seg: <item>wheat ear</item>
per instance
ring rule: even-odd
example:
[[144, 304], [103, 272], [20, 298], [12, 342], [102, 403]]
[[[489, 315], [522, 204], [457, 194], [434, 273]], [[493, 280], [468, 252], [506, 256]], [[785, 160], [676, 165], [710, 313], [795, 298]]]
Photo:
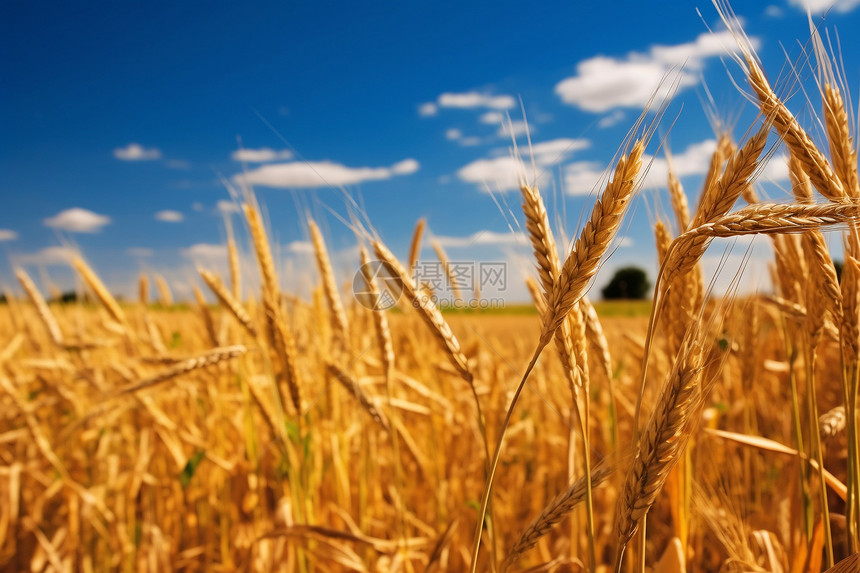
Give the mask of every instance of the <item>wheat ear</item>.
[[149, 289], [150, 285], [148, 276], [142, 272], [139, 277], [139, 303], [144, 307], [148, 306], [149, 298]]
[[[373, 308], [372, 317], [377, 336], [386, 384], [390, 395], [390, 381], [394, 366], [394, 354], [392, 338], [387, 317], [383, 309]], [[370, 258], [363, 244], [360, 249], [361, 273], [372, 300], [376, 301], [380, 299], [381, 294], [371, 271]]]
[[857, 152], [850, 133], [849, 120], [841, 94], [838, 88], [829, 83], [824, 86], [823, 92], [824, 108], [824, 116], [833, 168], [848, 195], [855, 198], [860, 197], [860, 183], [858, 183], [858, 175]]
[[656, 500], [673, 466], [680, 458], [689, 439], [701, 418], [700, 413], [708, 392], [702, 383], [703, 350], [701, 344], [693, 339], [692, 330], [662, 388], [656, 407], [639, 441], [632, 464], [624, 481], [616, 506], [616, 525], [619, 547], [617, 562], [622, 560], [625, 547]]
[[589, 220], [583, 229], [573, 248], [562, 266], [557, 285], [548, 304], [549, 318], [541, 336], [541, 346], [545, 347], [553, 333], [576, 302], [582, 297], [586, 287], [597, 271], [600, 261], [614, 238], [624, 214], [634, 194], [636, 180], [641, 168], [641, 162], [644, 145], [641, 139], [633, 145], [629, 156], [622, 156], [617, 163], [613, 178], [607, 185], [601, 198], [596, 202]]
[[158, 293], [159, 301], [163, 306], [169, 307], [173, 305], [174, 301], [172, 293], [166, 280], [161, 274], [155, 274], [155, 281], [156, 289]]
[[819, 419], [819, 425], [822, 436], [829, 438], [834, 437], [845, 429], [847, 423], [846, 418], [845, 406], [838, 406], [821, 415]]
[[825, 157], [815, 145], [782, 101], [776, 96], [758, 64], [750, 57], [746, 57], [748, 79], [751, 86], [757, 95], [762, 113], [767, 117], [773, 118], [773, 126], [784, 141], [791, 153], [797, 156], [804, 169], [808, 173], [813, 184], [823, 196], [831, 200], [842, 200], [846, 195], [844, 187]]
[[768, 234], [784, 232], [794, 232], [851, 222], [860, 217], [860, 204], [835, 202], [818, 205], [792, 204], [773, 204], [763, 203], [750, 206], [692, 229], [676, 238], [672, 245], [661, 279], [664, 284], [670, 284], [675, 277], [689, 271], [698, 261], [705, 249], [709, 239], [717, 237], [730, 237], [754, 234]]
[[204, 296], [198, 287], [195, 284], [192, 288], [195, 299], [197, 304], [212, 346], [216, 347], [220, 346], [212, 315]]
[[106, 308], [114, 320], [121, 325], [126, 326], [126, 318], [121, 308], [109, 291], [90, 267], [79, 257], [75, 257], [72, 262], [72, 265]]
[[27, 273], [22, 269], [16, 269], [16, 276], [34, 305], [39, 316], [54, 343], [59, 346], [63, 345], [64, 341], [63, 335], [55, 316], [51, 311], [45, 300], [32, 281]]
[[475, 571], [480, 548], [482, 527], [490, 499], [505, 436], [512, 415], [529, 375], [541, 354], [573, 307], [584, 295], [586, 287], [597, 271], [600, 261], [614, 238], [624, 214], [635, 192], [637, 177], [640, 171], [644, 144], [641, 140], [636, 140], [628, 156], [622, 156], [616, 165], [613, 178], [607, 185], [601, 197], [596, 203], [589, 219], [563, 265], [552, 295], [547, 301], [548, 308], [538, 344], [509, 405], [497, 442], [483, 496], [473, 544], [471, 571]]
[[413, 306], [445, 351], [450, 361], [462, 378], [471, 385], [473, 381], [473, 376], [459, 342], [432, 299], [416, 285], [405, 269], [388, 249], [379, 241], [374, 241], [373, 246], [377, 257], [394, 271], [402, 284], [404, 293], [408, 296]]
[[234, 317], [245, 329], [253, 338], [257, 339], [257, 332], [254, 326], [252, 319], [242, 305], [233, 296], [218, 276], [211, 272], [202, 268], [198, 268], [199, 273], [209, 288], [216, 296], [220, 302]]
[[308, 221], [318, 268], [322, 281], [325, 297], [330, 310], [333, 328], [343, 348], [347, 348], [349, 332], [347, 318], [337, 286], [336, 280], [325, 243], [318, 226], [312, 219]]
[[287, 324], [281, 305], [280, 288], [266, 232], [260, 215], [255, 203], [245, 203], [244, 209], [255, 250], [262, 281], [262, 302], [270, 341], [282, 368], [292, 403], [297, 413], [301, 413], [301, 400], [299, 374], [296, 362], [297, 350], [294, 337]]
[[442, 245], [438, 240], [434, 239], [431, 242], [432, 247], [444, 270], [448, 283], [452, 290], [456, 300], [462, 300], [462, 293], [460, 289], [454, 273], [454, 270]]
[[407, 270], [410, 277], [412, 276], [419, 257], [421, 241], [426, 225], [426, 221], [424, 218], [420, 218], [417, 222], [414, 230], [409, 253]]
[[375, 421], [386, 431], [390, 431], [390, 426], [385, 416], [376, 407], [373, 401], [364, 391], [355, 379], [331, 362], [326, 365], [331, 376], [348, 391], [354, 396], [361, 406], [370, 416]]
[[113, 395], [120, 395], [135, 392], [152, 387], [166, 381], [195, 370], [213, 365], [226, 360], [238, 357], [246, 353], [248, 349], [239, 345], [224, 347], [219, 347], [199, 356], [185, 360], [147, 379], [121, 387], [115, 391]]
[[[587, 488], [586, 478], [580, 478], [550, 501], [536, 518], [522, 531], [503, 562], [501, 568], [502, 572], [506, 571], [521, 555], [535, 546], [541, 537], [545, 535], [580, 503], [585, 499]], [[610, 466], [596, 466], [592, 472], [591, 483], [592, 488], [599, 487], [615, 470]]]

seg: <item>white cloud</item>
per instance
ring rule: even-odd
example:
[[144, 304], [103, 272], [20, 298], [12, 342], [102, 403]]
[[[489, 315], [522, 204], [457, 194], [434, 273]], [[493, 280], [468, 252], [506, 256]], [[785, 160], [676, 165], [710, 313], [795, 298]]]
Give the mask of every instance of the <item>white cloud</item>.
[[293, 159], [293, 153], [289, 150], [276, 150], [266, 147], [256, 149], [242, 149], [234, 151], [230, 157], [235, 161], [251, 163], [263, 163]]
[[181, 250], [181, 254], [186, 257], [197, 263], [209, 264], [216, 263], [221, 263], [228, 260], [228, 254], [226, 245], [219, 245], [203, 243], [198, 243]]
[[[692, 175], [702, 175], [708, 171], [712, 155], [716, 148], [717, 142], [711, 138], [688, 146], [682, 153], [672, 153], [672, 166], [676, 176], [680, 178]], [[643, 159], [643, 168], [649, 167], [643, 183], [646, 187], [657, 188], [666, 188], [668, 184], [668, 161], [662, 157], [653, 158], [646, 155]]]
[[625, 115], [623, 111], [619, 110], [615, 110], [600, 119], [597, 124], [597, 128], [605, 129], [613, 126], [617, 124], [624, 119]]
[[153, 160], [161, 158], [161, 151], [156, 148], [145, 148], [137, 143], [130, 143], [125, 147], [117, 148], [112, 151], [115, 158], [126, 161], [132, 161]]
[[233, 177], [238, 183], [280, 188], [310, 188], [359, 184], [368, 181], [389, 179], [396, 175], [409, 175], [419, 170], [419, 163], [413, 159], [407, 159], [388, 167], [349, 167], [331, 161], [309, 162], [295, 162], [265, 165]]
[[222, 213], [236, 213], [240, 212], [240, 207], [236, 202], [228, 200], [219, 200], [216, 204], [217, 210]]
[[71, 248], [58, 246], [51, 246], [32, 253], [14, 256], [14, 264], [21, 265], [64, 265], [69, 263], [78, 253]]
[[787, 181], [790, 179], [789, 174], [788, 158], [783, 155], [775, 155], [770, 158], [761, 172], [759, 178], [766, 181], [779, 182]]
[[529, 127], [524, 121], [518, 120], [514, 120], [509, 123], [507, 122], [502, 123], [497, 132], [497, 136], [502, 137], [512, 137], [516, 138], [525, 135], [529, 130], [532, 134], [536, 131], [534, 127]]
[[412, 174], [418, 171], [420, 167], [418, 161], [411, 159], [406, 159], [392, 165], [390, 169], [391, 173], [398, 175], [407, 175]]
[[437, 100], [438, 107], [468, 109], [484, 108], [495, 109], [509, 109], [515, 106], [515, 99], [509, 95], [494, 95], [472, 91], [463, 93], [442, 93]]
[[18, 239], [18, 234], [16, 231], [5, 229], [0, 229], [0, 242], [5, 241], [10, 241]]
[[[521, 179], [532, 175], [530, 166], [529, 149], [524, 147], [519, 150], [526, 160], [527, 168], [522, 162], [509, 155], [475, 160], [457, 171], [458, 177], [463, 181], [479, 184], [483, 190], [485, 183], [492, 191], [511, 191], [519, 189]], [[538, 176], [538, 185], [549, 175], [547, 168], [562, 162], [569, 158], [576, 151], [587, 148], [590, 144], [589, 140], [580, 139], [560, 138], [533, 144], [531, 150], [536, 164], [540, 169]]]
[[521, 161], [509, 156], [505, 156], [488, 159], [484, 158], [473, 161], [458, 170], [457, 175], [461, 181], [479, 184], [483, 190], [485, 185], [493, 191], [511, 191], [519, 189], [520, 182], [526, 173], [525, 168]]
[[[564, 175], [565, 191], [572, 195], [587, 195], [605, 185], [608, 179], [607, 166], [598, 162], [590, 161], [580, 161], [566, 166]], [[701, 175], [707, 172], [712, 154], [716, 146], [716, 140], [709, 139], [691, 144], [683, 152], [672, 154], [672, 163], [675, 174], [679, 177], [684, 177], [692, 175]], [[649, 169], [640, 178], [644, 176], [643, 186], [662, 189], [668, 185], [668, 164], [666, 158], [644, 155], [642, 161], [643, 169]]]
[[566, 193], [573, 195], [588, 195], [597, 188], [598, 184], [605, 181], [605, 166], [598, 162], [592, 161], [579, 161], [565, 167], [564, 174], [564, 188]]
[[140, 257], [150, 257], [154, 256], [154, 250], [150, 248], [140, 247], [133, 247], [126, 249], [126, 253], [131, 256]]
[[784, 13], [781, 7], [776, 5], [768, 5], [765, 10], [765, 15], [772, 18], [778, 18], [783, 17]]
[[475, 146], [480, 145], [484, 142], [480, 137], [476, 136], [466, 136], [458, 140], [459, 145], [464, 146]]
[[191, 168], [191, 164], [189, 161], [177, 159], [166, 160], [165, 164], [168, 168], [180, 170], [187, 170]]
[[589, 140], [583, 139], [560, 138], [532, 144], [531, 149], [525, 148], [521, 148], [521, 152], [525, 157], [530, 152], [534, 157], [537, 164], [541, 166], [548, 166], [557, 164], [566, 160], [575, 152], [588, 148], [591, 144]]
[[429, 117], [437, 115], [438, 111], [436, 104], [431, 102], [426, 102], [428, 103], [421, 104], [418, 109], [419, 116], [424, 117]]
[[505, 116], [503, 113], [496, 111], [490, 111], [483, 114], [479, 117], [479, 121], [484, 124], [494, 125], [501, 124], [505, 120]]
[[184, 215], [180, 212], [172, 210], [163, 210], [155, 213], [155, 219], [159, 221], [166, 222], [176, 223], [180, 222], [184, 220]]
[[451, 140], [457, 140], [462, 138], [462, 132], [458, 129], [453, 128], [446, 130], [445, 135], [446, 139]]
[[[669, 96], [676, 80], [678, 91], [696, 84], [698, 80], [698, 72], [703, 68], [706, 59], [724, 54], [729, 50], [736, 49], [736, 43], [729, 31], [701, 34], [695, 41], [671, 46], [653, 46], [647, 53], [633, 52], [622, 58], [596, 56], [580, 62], [576, 68], [576, 75], [563, 80], [556, 85], [555, 92], [566, 103], [589, 112], [600, 113], [619, 107], [643, 109], [657, 89], [656, 105]], [[754, 47], [759, 43], [755, 38], [751, 38]]]
[[296, 240], [286, 245], [286, 251], [290, 253], [299, 254], [308, 254], [314, 252], [314, 248], [311, 242], [307, 241], [300, 241]]
[[[510, 233], [512, 232], [501, 233], [488, 230], [482, 230], [465, 237], [442, 236], [436, 237], [437, 241], [444, 247], [452, 248], [489, 245], [514, 245], [527, 244], [527, 237], [521, 233]], [[430, 248], [430, 245], [425, 245], [425, 248]]]
[[82, 208], [75, 207], [70, 209], [65, 210], [52, 217], [47, 218], [43, 221], [45, 225], [51, 227], [72, 232], [89, 233], [96, 233], [100, 231], [102, 227], [110, 223], [111, 221], [110, 217], [98, 214]]
[[789, 3], [793, 6], [804, 11], [808, 10], [814, 14], [821, 14], [831, 9], [839, 13], [846, 13], [851, 11], [860, 5], [860, 0], [789, 0]]
[[195, 202], [191, 204], [191, 209], [196, 212], [202, 212], [205, 208], [205, 206], [200, 202]]

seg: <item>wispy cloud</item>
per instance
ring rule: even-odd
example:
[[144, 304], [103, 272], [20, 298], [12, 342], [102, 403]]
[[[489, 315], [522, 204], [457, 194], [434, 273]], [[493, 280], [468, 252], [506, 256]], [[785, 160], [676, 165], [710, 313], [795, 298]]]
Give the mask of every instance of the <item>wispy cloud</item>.
[[146, 258], [154, 256], [154, 250], [150, 248], [140, 247], [131, 247], [126, 249], [126, 253], [131, 256], [137, 257]]
[[[457, 171], [457, 175], [461, 181], [478, 184], [482, 189], [488, 188], [494, 191], [511, 191], [519, 189], [520, 182], [523, 177], [529, 178], [533, 175], [523, 162], [509, 155], [478, 159], [466, 165]], [[565, 161], [574, 153], [590, 146], [590, 141], [583, 139], [560, 138], [533, 144], [531, 150], [536, 166], [540, 168], [538, 175], [538, 184], [549, 175], [548, 168]], [[529, 149], [521, 147], [520, 152], [529, 164]]]
[[311, 254], [314, 252], [314, 248], [311, 242], [307, 241], [294, 241], [286, 245], [285, 250], [290, 253], [295, 254]]
[[237, 213], [240, 211], [240, 207], [236, 202], [228, 200], [219, 200], [216, 204], [217, 210], [222, 213]]
[[330, 161], [312, 162], [295, 162], [265, 165], [234, 177], [237, 182], [267, 187], [282, 188], [312, 188], [332, 186], [353, 185], [369, 181], [390, 179], [395, 176], [415, 173], [420, 166], [417, 160], [409, 158], [394, 164], [389, 167], [350, 167]]
[[165, 160], [165, 164], [168, 168], [178, 170], [189, 170], [192, 166], [190, 162], [186, 160], [178, 159]]
[[126, 146], [114, 149], [113, 154], [115, 158], [125, 161], [134, 161], [155, 160], [161, 158], [162, 155], [160, 150], [156, 148], [146, 148], [139, 144], [132, 142]]
[[[471, 91], [458, 93], [452, 92], [446, 92], [439, 95], [435, 102], [427, 102], [420, 105], [418, 109], [419, 117], [429, 117], [438, 115], [440, 108], [505, 110], [513, 108], [517, 102], [512, 96], [503, 94], [497, 95], [486, 92]], [[499, 123], [494, 121], [484, 121], [484, 123]]]
[[228, 253], [226, 245], [220, 245], [204, 243], [198, 243], [180, 250], [181, 254], [198, 264], [209, 265], [213, 263], [221, 263], [227, 261]]
[[64, 265], [69, 263], [77, 254], [72, 248], [57, 246], [51, 246], [32, 253], [17, 255], [14, 258], [14, 264], [19, 265]]
[[847, 13], [860, 6], [860, 0], [789, 0], [789, 4], [804, 11], [808, 10], [813, 14], [821, 14], [831, 9], [839, 13]]
[[47, 218], [43, 221], [46, 226], [72, 232], [87, 233], [97, 233], [103, 227], [111, 222], [111, 218], [107, 216], [98, 214], [83, 208], [77, 207], [65, 210], [52, 217]]
[[276, 150], [266, 147], [256, 149], [242, 149], [234, 151], [230, 156], [235, 161], [251, 163], [266, 163], [270, 162], [288, 160], [293, 158], [293, 153], [289, 150], [285, 149], [281, 150]]
[[[482, 230], [465, 237], [445, 236], [437, 236], [436, 239], [442, 246], [450, 248], [459, 248], [473, 246], [500, 245], [516, 245], [527, 244], [527, 239], [524, 234], [511, 232], [503, 233], [487, 230]], [[424, 248], [431, 248], [428, 244]]]
[[432, 102], [428, 102], [421, 104], [418, 108], [418, 112], [420, 117], [430, 117], [434, 116], [438, 114], [438, 108], [436, 104]]
[[[646, 52], [633, 52], [622, 58], [598, 56], [581, 61], [576, 67], [576, 74], [563, 80], [556, 85], [555, 92], [566, 103], [589, 112], [600, 113], [619, 107], [643, 109], [657, 90], [657, 103], [669, 96], [676, 80], [678, 92], [695, 85], [707, 59], [724, 54], [736, 47], [736, 43], [729, 31], [721, 31], [716, 33], [704, 33], [691, 42], [668, 46], [655, 45]], [[751, 38], [754, 47], [758, 45], [757, 38]]]
[[17, 239], [19, 235], [16, 231], [7, 229], [0, 229], [0, 242], [7, 241], [12, 241]]
[[180, 212], [173, 210], [162, 210], [155, 213], [154, 218], [159, 221], [165, 222], [176, 223], [184, 221], [184, 215]]
[[619, 110], [615, 110], [600, 119], [597, 124], [597, 128], [605, 129], [613, 126], [617, 124], [624, 119], [625, 115], [623, 111]]
[[496, 95], [474, 91], [458, 93], [447, 92], [440, 95], [437, 99], [437, 106], [445, 108], [476, 109], [484, 108], [504, 110], [509, 109], [514, 107], [516, 103], [515, 99], [509, 95]]

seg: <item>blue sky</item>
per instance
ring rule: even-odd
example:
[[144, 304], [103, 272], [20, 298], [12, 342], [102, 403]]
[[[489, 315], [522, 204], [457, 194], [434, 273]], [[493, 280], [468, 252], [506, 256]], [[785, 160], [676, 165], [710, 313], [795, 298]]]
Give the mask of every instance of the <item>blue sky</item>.
[[[692, 202], [715, 137], [704, 106], [705, 81], [723, 120], [735, 123], [734, 137], [742, 138], [755, 113], [728, 77], [742, 77], [723, 49], [732, 46], [710, 2], [507, 2], [268, 2], [245, 5], [234, 2], [7, 2], [0, 4], [0, 186], [4, 199], [0, 217], [0, 284], [12, 286], [14, 265], [25, 266], [35, 278], [68, 289], [76, 283], [65, 261], [69, 249], [79, 249], [113, 289], [131, 295], [139, 271], [159, 272], [182, 297], [198, 263], [224, 269], [225, 216], [232, 220], [242, 244], [246, 243], [242, 221], [230, 212], [225, 182], [251, 182], [268, 216], [286, 286], [304, 292], [316, 278], [307, 250], [307, 215], [320, 221], [343, 283], [355, 270], [354, 234], [339, 218], [349, 218], [342, 188], [352, 195], [393, 252], [404, 257], [415, 221], [423, 215], [452, 260], [509, 260], [511, 284], [529, 271], [529, 249], [516, 236], [521, 219], [515, 164], [510, 160], [511, 129], [524, 146], [522, 100], [551, 217], [570, 237], [593, 200], [591, 193], [662, 76], [679, 83], [657, 135], [666, 136]], [[749, 1], [732, 3], [773, 81], [809, 36], [804, 4], [840, 39], [848, 86], [857, 86], [860, 52], [850, 31], [860, 28], [859, 0], [825, 0], [775, 0], [772, 4]], [[659, 153], [621, 241], [597, 283], [619, 265], [634, 263], [653, 269], [653, 217], [669, 211], [662, 178], [665, 173]], [[791, 105], [808, 124], [813, 116], [800, 94]], [[776, 165], [768, 173], [778, 185], [785, 172]], [[526, 292], [518, 285], [507, 296], [524, 300]], [[247, 261], [248, 279], [253, 282], [253, 262]], [[811, 82], [809, 67], [800, 71]]]

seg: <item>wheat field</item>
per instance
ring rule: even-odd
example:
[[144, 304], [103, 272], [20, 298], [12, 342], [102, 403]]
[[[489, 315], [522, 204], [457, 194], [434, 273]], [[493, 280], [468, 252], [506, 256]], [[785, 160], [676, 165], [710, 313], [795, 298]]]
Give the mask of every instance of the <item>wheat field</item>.
[[[654, 235], [660, 271], [648, 316], [601, 316], [587, 296], [593, 278], [622, 231], [624, 218], [648, 168], [647, 152], [657, 152], [656, 120], [640, 118], [607, 167], [608, 177], [570, 250], [561, 245], [539, 188], [521, 181], [522, 217], [534, 257], [533, 313], [443, 313], [428, 286], [412, 279], [426, 222], [418, 221], [411, 245], [388, 245], [375, 233], [359, 229], [360, 256], [354, 261], [365, 294], [376, 300], [389, 288], [370, 269], [381, 263], [401, 290], [398, 305], [383, 311], [359, 302], [335, 274], [322, 231], [309, 220], [319, 281], [308, 301], [284, 291], [261, 209], [250, 189], [241, 194], [242, 216], [252, 242], [253, 261], [244, 261], [230, 232], [226, 277], [200, 267], [192, 304], [175, 304], [164, 277], [141, 275], [138, 301], [118, 301], [82, 256], [70, 261], [88, 295], [78, 303], [49, 302], [24, 269], [17, 270], [21, 296], [9, 293], [0, 311], [0, 567], [9, 571], [599, 571], [668, 573], [686, 571], [848, 572], [860, 570], [860, 434], [856, 412], [860, 372], [860, 194], [854, 119], [838, 62], [815, 35], [810, 50], [818, 75], [818, 113], [826, 130], [820, 142], [806, 131], [786, 99], [777, 94], [727, 5], [719, 6], [739, 44], [735, 61], [760, 112], [753, 124], [722, 133], [694, 205], [671, 169], [667, 186], [673, 217], [655, 222]], [[712, 297], [701, 261], [713, 239], [752, 235], [772, 246], [772, 291], [748, 296]], [[760, 200], [756, 181], [778, 145], [786, 150], [792, 189], [776, 200]], [[829, 245], [842, 241], [844, 266], [838, 274]], [[436, 255], [451, 278], [446, 253], [435, 243]], [[243, 262], [255, 265], [253, 281], [242, 275]], [[410, 252], [402, 262], [392, 252]]]

